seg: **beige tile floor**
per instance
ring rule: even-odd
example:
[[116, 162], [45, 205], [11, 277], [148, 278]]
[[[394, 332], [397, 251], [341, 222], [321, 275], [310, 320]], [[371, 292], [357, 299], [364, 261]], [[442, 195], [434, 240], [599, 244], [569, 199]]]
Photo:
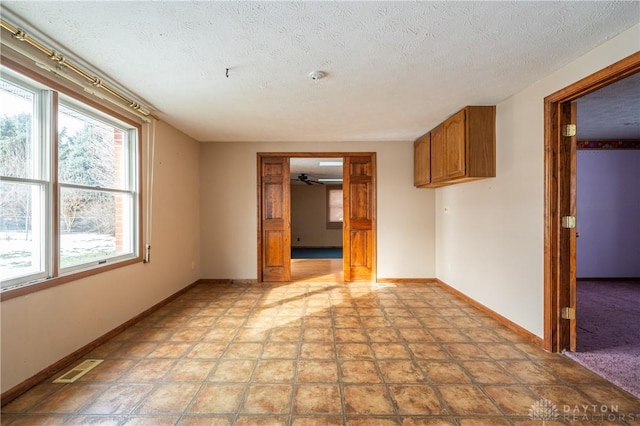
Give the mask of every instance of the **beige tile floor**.
[[86, 356], [105, 361], [74, 384], [53, 384], [49, 379], [2, 408], [2, 425], [381, 425], [543, 425], [569, 424], [640, 425], [640, 401], [560, 354], [548, 354], [434, 284], [399, 284], [395, 287], [380, 287], [366, 283], [350, 284], [300, 282], [284, 285], [226, 285], [200, 284]]

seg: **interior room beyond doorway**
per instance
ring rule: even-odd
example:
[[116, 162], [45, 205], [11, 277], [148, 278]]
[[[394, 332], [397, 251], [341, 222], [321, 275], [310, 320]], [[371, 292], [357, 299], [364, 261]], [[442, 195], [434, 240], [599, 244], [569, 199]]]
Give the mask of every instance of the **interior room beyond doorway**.
[[342, 197], [343, 159], [339, 157], [291, 157], [290, 161], [291, 227], [291, 279], [295, 281], [302, 280], [342, 282], [343, 278], [342, 263], [343, 255], [342, 250], [343, 246], [342, 223], [343, 216]]

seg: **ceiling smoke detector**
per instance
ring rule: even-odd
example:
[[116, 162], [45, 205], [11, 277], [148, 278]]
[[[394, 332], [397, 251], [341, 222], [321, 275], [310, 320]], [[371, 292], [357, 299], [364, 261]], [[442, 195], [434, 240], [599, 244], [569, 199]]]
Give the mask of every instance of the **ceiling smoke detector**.
[[311, 79], [315, 80], [319, 80], [325, 77], [327, 75], [322, 71], [314, 71], [309, 74], [309, 75]]

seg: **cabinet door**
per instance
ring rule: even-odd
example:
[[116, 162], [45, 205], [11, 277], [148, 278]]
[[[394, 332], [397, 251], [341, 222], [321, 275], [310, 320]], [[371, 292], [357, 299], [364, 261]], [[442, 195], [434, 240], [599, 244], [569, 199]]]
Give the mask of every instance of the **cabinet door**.
[[430, 183], [431, 174], [430, 169], [431, 165], [430, 138], [430, 133], [428, 133], [414, 141], [414, 186], [419, 187]]
[[446, 179], [446, 171], [445, 167], [446, 155], [445, 137], [443, 123], [431, 131], [431, 182], [434, 183], [440, 182]]
[[445, 156], [445, 175], [447, 179], [462, 177], [466, 175], [466, 143], [465, 120], [465, 109], [451, 117], [444, 122]]

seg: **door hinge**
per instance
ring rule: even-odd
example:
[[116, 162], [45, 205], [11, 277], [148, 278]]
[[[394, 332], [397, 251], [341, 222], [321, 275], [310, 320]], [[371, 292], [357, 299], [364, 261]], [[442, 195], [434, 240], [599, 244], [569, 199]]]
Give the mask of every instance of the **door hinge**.
[[565, 307], [561, 309], [561, 318], [564, 319], [573, 320], [577, 317], [576, 316], [575, 308], [567, 307]]
[[563, 216], [561, 226], [562, 224], [562, 228], [569, 229], [575, 228], [576, 226], [576, 217], [574, 216]]
[[565, 137], [571, 137], [576, 136], [577, 132], [577, 126], [574, 124], [570, 124], [562, 126], [562, 136]]

